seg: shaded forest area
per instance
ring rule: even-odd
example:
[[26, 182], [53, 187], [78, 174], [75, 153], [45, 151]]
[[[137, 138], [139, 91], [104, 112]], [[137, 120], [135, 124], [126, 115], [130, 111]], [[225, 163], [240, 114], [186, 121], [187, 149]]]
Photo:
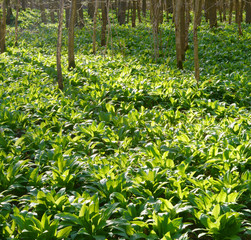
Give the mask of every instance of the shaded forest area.
[[103, 240], [110, 239], [217, 240], [250, 240], [250, 220], [251, 100], [251, 0], [91, 0], [87, 1], [75, 0], [1, 0], [0, 19], [0, 239], [52, 240], [57, 239], [84, 239]]

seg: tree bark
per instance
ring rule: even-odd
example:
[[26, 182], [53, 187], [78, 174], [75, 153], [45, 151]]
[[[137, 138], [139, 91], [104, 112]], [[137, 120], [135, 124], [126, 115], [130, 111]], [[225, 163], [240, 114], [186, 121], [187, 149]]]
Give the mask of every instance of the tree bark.
[[232, 22], [232, 18], [233, 4], [233, 0], [230, 0], [229, 13], [229, 24], [233, 23]]
[[243, 35], [241, 26], [241, 22], [240, 9], [240, 2], [239, 0], [235, 0], [236, 12], [236, 20], [238, 25], [238, 29], [239, 35]]
[[107, 7], [106, 0], [104, 0], [101, 2], [102, 14], [102, 22], [101, 37], [101, 46], [105, 46], [106, 44], [106, 34], [107, 18]]
[[76, 0], [72, 0], [71, 2], [70, 19], [68, 35], [68, 69], [75, 68], [76, 64], [75, 66], [74, 48], [74, 33], [76, 18]]
[[193, 31], [194, 37], [193, 35], [194, 47], [194, 58], [195, 74], [195, 78], [197, 82], [197, 86], [199, 83], [200, 76], [199, 63], [199, 55], [198, 38], [198, 26], [200, 14], [200, 11], [202, 7], [202, 0], [195, 0], [194, 3], [194, 22]]
[[55, 16], [54, 1], [52, 0], [50, 0], [49, 5], [50, 10], [50, 14], [51, 22], [54, 23], [55, 23]]
[[132, 27], [136, 27], [136, 12], [137, 4], [136, 0], [133, 0], [132, 11]]
[[210, 25], [210, 28], [217, 27], [217, 11], [216, 0], [205, 0], [209, 3], [207, 4], [208, 10], [207, 8], [208, 12], [208, 16]]
[[246, 23], [249, 23], [250, 25], [251, 21], [251, 0], [246, 0], [245, 10], [246, 12]]
[[146, 17], [146, 0], [143, 0], [142, 3], [142, 9], [143, 17]]
[[177, 0], [175, 4], [175, 28], [176, 46], [176, 50], [177, 66], [179, 69], [183, 69], [183, 59], [182, 55], [183, 51], [182, 37], [181, 28], [182, 30], [181, 23], [182, 25], [181, 21], [182, 9], [183, 1], [181, 0]]
[[125, 24], [126, 14], [126, 7], [127, 3], [126, 0], [120, 0], [118, 8], [118, 20], [120, 25], [121, 25]]
[[40, 7], [41, 17], [41, 21], [44, 23], [46, 23], [46, 17], [45, 10], [44, 1], [42, 0], [39, 1]]
[[140, 0], [137, 0], [137, 12], [139, 23], [143, 22], [142, 21], [141, 18], [141, 9], [140, 4], [141, 6], [140, 2], [141, 4]]
[[82, 5], [81, 0], [77, 0], [77, 8], [78, 22], [78, 26], [81, 28], [85, 27], [84, 26], [84, 18]]
[[27, 4], [26, 0], [21, 0], [22, 10], [24, 10], [25, 12]]
[[20, 0], [16, 0], [16, 11], [15, 26], [15, 46], [19, 45], [18, 44], [18, 20], [20, 5]]
[[92, 38], [93, 42], [93, 54], [96, 54], [96, 30], [97, 20], [98, 4], [98, 0], [95, 0], [95, 7], [93, 19], [93, 40]]
[[6, 23], [7, 25], [11, 24], [11, 19], [13, 16], [12, 9], [10, 4], [10, 0], [7, 0], [6, 3], [7, 12], [6, 19]]
[[5, 44], [6, 32], [6, 0], [3, 0], [2, 7], [2, 18], [0, 15], [0, 51], [1, 53], [5, 52], [5, 48], [6, 48]]
[[88, 14], [91, 18], [92, 20], [94, 16], [95, 6], [95, 0], [88, 0]]
[[59, 5], [59, 17], [58, 32], [57, 49], [57, 77], [58, 85], [59, 89], [63, 90], [64, 86], [63, 85], [63, 78], [62, 74], [61, 59], [62, 40], [62, 34], [63, 20], [63, 16], [64, 0], [60, 0]]
[[191, 5], [190, 7], [191, 3], [190, 0], [186, 0], [185, 3], [185, 41], [184, 50], [186, 51], [188, 49], [189, 41], [188, 42], [189, 38], [189, 27], [191, 18], [190, 15]]

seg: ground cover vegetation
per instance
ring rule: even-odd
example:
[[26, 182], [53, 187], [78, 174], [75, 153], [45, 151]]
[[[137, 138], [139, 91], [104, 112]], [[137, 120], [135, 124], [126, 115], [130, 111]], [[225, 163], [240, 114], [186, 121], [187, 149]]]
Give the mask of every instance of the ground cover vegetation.
[[[149, 239], [206, 239], [227, 240], [250, 239], [250, 166], [251, 152], [250, 133], [251, 105], [250, 92], [251, 24], [242, 23], [243, 36], [239, 36], [237, 24], [218, 23], [218, 28], [209, 29], [209, 25], [203, 18], [198, 32], [200, 67], [200, 83], [195, 80], [193, 72], [193, 44], [187, 51], [183, 70], [177, 70], [175, 52], [175, 31], [172, 22], [165, 22], [160, 26], [162, 37], [161, 51], [157, 62], [153, 53], [153, 38], [148, 14], [145, 20], [134, 28], [113, 21], [111, 32], [113, 43], [105, 53], [105, 47], [97, 46], [96, 55], [92, 54], [92, 22], [85, 11], [85, 28], [75, 29], [75, 68], [69, 71], [67, 64], [67, 30], [63, 28], [62, 67], [64, 79], [64, 91], [59, 90], [57, 84], [56, 58], [57, 24], [41, 23], [39, 11], [27, 9], [19, 14], [19, 45], [15, 45], [15, 30], [13, 25], [7, 26], [6, 51], [0, 55], [0, 239]], [[96, 42], [100, 42], [101, 34], [98, 28]], [[189, 35], [190, 44], [193, 36]]]

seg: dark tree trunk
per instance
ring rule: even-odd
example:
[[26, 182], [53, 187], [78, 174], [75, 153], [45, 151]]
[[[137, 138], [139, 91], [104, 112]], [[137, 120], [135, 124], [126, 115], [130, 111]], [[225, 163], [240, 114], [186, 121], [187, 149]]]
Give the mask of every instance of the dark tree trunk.
[[137, 5], [136, 0], [133, 0], [132, 11], [132, 27], [136, 27], [136, 9]]
[[239, 0], [235, 0], [236, 12], [236, 21], [238, 25], [238, 27], [239, 35], [243, 35], [241, 25], [241, 21], [240, 6], [240, 2]]
[[141, 0], [137, 0], [137, 11], [139, 23], [141, 23], [142, 22], [141, 17], [141, 6], [140, 8], [141, 3], [140, 5], [141, 1], [140, 3]]
[[78, 22], [78, 26], [81, 28], [85, 27], [84, 26], [84, 18], [82, 5], [81, 0], [77, 0], [77, 8]]
[[58, 85], [59, 89], [63, 90], [63, 78], [62, 74], [61, 59], [62, 40], [62, 34], [63, 20], [63, 16], [64, 0], [60, 0], [59, 7], [59, 17], [58, 32], [57, 49], [57, 77]]
[[146, 0], [143, 0], [142, 3], [142, 12], [144, 17], [146, 17]]
[[118, 20], [120, 25], [125, 24], [126, 13], [126, 9], [127, 1], [125, 0], [120, 0], [118, 8]]
[[216, 0], [206, 0], [208, 3], [208, 15], [210, 26], [210, 28], [217, 27], [217, 11]]
[[10, 4], [10, 0], [7, 0], [6, 3], [7, 12], [6, 19], [6, 23], [7, 25], [11, 24], [11, 20], [13, 17], [12, 9]]
[[40, 7], [41, 17], [41, 21], [44, 23], [46, 23], [46, 18], [45, 7], [44, 3], [45, 4], [43, 0], [41, 0], [39, 1]]
[[249, 23], [250, 25], [251, 21], [251, 0], [246, 0], [245, 10], [246, 12], [246, 23]]
[[76, 20], [76, 0], [72, 0], [71, 2], [70, 19], [69, 27], [68, 38], [68, 69], [75, 68], [75, 64], [74, 49], [74, 31]]
[[66, 22], [65, 20], [66, 24], [66, 28], [69, 28], [70, 16], [70, 8], [69, 4], [65, 4], [65, 18]]
[[91, 18], [92, 20], [94, 16], [95, 7], [95, 3], [94, 5], [95, 1], [96, 0], [88, 0], [88, 14]]
[[21, 0], [22, 10], [24, 10], [25, 12], [27, 4], [26, 0]]
[[106, 44], [106, 35], [107, 19], [107, 8], [106, 4], [107, 6], [106, 2], [102, 1], [101, 3], [102, 13], [102, 23], [101, 38], [101, 46], [105, 46]]
[[52, 0], [50, 0], [49, 5], [50, 10], [50, 14], [51, 22], [54, 23], [55, 23], [55, 10], [54, 1]]
[[233, 6], [233, 0], [230, 0], [229, 13], [229, 24], [233, 23], [232, 22], [232, 18]]
[[5, 45], [6, 29], [6, 0], [3, 0], [2, 7], [2, 17], [0, 14], [0, 51], [1, 53], [5, 52]]
[[15, 46], [19, 45], [18, 44], [18, 20], [20, 5], [20, 0], [16, 0], [16, 11], [15, 26]]

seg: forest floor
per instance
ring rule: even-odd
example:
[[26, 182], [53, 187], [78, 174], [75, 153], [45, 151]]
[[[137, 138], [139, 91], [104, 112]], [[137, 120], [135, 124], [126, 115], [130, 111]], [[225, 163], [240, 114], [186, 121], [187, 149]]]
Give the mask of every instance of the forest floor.
[[[177, 69], [175, 62], [174, 28], [170, 21], [161, 27], [162, 41], [159, 60], [154, 62], [152, 32], [149, 24], [139, 24], [134, 30], [129, 26], [112, 25], [112, 44], [105, 55], [105, 48], [98, 47], [97, 54], [92, 55], [92, 28], [89, 22], [84, 29], [76, 29], [76, 69], [67, 70], [67, 30], [64, 34], [62, 58], [65, 90], [58, 90], [56, 79], [56, 56], [57, 24], [40, 24], [38, 12], [21, 12], [19, 47], [14, 46], [14, 27], [8, 27], [6, 53], [0, 55], [0, 239], [190, 239], [247, 239], [250, 235], [250, 213], [251, 107], [251, 44], [251, 25], [242, 24], [244, 36], [238, 36], [238, 26], [220, 23], [218, 28], [210, 30], [208, 24], [203, 23], [199, 30], [199, 50], [201, 79], [198, 87], [193, 74], [193, 49], [191, 36], [183, 71]], [[98, 28], [98, 43], [100, 37]]]

